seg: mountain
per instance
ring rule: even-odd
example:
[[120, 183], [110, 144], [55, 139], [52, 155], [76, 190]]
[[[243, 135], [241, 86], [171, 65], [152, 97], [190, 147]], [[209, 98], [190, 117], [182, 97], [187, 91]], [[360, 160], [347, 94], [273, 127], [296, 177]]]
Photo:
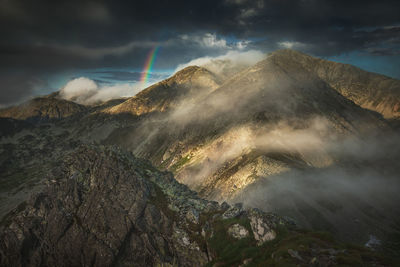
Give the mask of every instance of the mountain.
[[[108, 194], [119, 195], [113, 185], [134, 187], [125, 175], [137, 176], [148, 179], [153, 182], [138, 187], [138, 191], [153, 190], [154, 175], [141, 175], [145, 169], [153, 169], [135, 157], [146, 159], [156, 168], [173, 173], [178, 181], [199, 194], [198, 198], [211, 203], [225, 201], [234, 206], [235, 202], [243, 202], [244, 206], [293, 218], [300, 227], [331, 232], [342, 240], [354, 242], [361, 245], [374, 244], [395, 256], [398, 245], [399, 197], [396, 189], [400, 187], [398, 177], [399, 141], [398, 134], [387, 118], [397, 118], [393, 109], [397, 90], [385, 87], [383, 82], [377, 83], [379, 92], [364, 94], [365, 98], [376, 98], [378, 104], [368, 107], [356, 100], [361, 92], [353, 84], [369, 84], [369, 80], [390, 79], [383, 76], [368, 73], [353, 67], [344, 65], [349, 71], [342, 70], [343, 65], [317, 59], [289, 49], [272, 53], [256, 64], [224, 79], [202, 67], [187, 67], [169, 78], [148, 88], [128, 99], [121, 99], [94, 106], [84, 106], [84, 111], [42, 124], [26, 126], [6, 119], [12, 130], [0, 139], [0, 217], [9, 212], [20, 203], [28, 202], [28, 209], [11, 211], [9, 222], [17, 220], [19, 225], [32, 226], [24, 214], [37, 212], [34, 204], [39, 198], [27, 199], [31, 194], [44, 193], [49, 204], [42, 212], [51, 218], [62, 209], [53, 209], [56, 198], [61, 199], [61, 207], [70, 206], [69, 194], [82, 191], [79, 196], [98, 201], [107, 209], [119, 211], [112, 216], [118, 217], [128, 209]], [[70, 154], [84, 164], [88, 164], [89, 172], [83, 172], [83, 180], [95, 180], [99, 190], [79, 184], [70, 187], [67, 177], [74, 176], [66, 169], [49, 175], [53, 178], [45, 179], [51, 170], [56, 170]], [[78, 229], [80, 244], [89, 238], [90, 231], [80, 225], [82, 203], [68, 211], [80, 218], [72, 222], [72, 229]], [[160, 262], [171, 262], [168, 257], [187, 260], [175, 251], [163, 249], [162, 256], [154, 254], [159, 248], [152, 250], [147, 245], [155, 246], [152, 240], [142, 247]], [[104, 153], [95, 148], [79, 150], [81, 144], [116, 146], [131, 153], [121, 153], [106, 148]], [[41, 241], [61, 246], [49, 239], [53, 230], [47, 226], [38, 231]], [[136, 226], [145, 235], [160, 240], [167, 233]], [[124, 232], [112, 246], [126, 240], [124, 247], [133, 239]], [[108, 169], [107, 174], [112, 184], [107, 184], [106, 175], [96, 170], [103, 165]], [[40, 255], [51, 252], [35, 247], [30, 255]], [[152, 171], [170, 183], [176, 183], [161, 172]], [[103, 233], [112, 227], [106, 218], [102, 225]], [[322, 69], [327, 73], [343, 71], [337, 76], [324, 76]], [[25, 251], [16, 240], [14, 251]], [[195, 196], [187, 193], [181, 201], [188, 201]], [[92, 225], [102, 217], [98, 214], [98, 220], [92, 218], [86, 223]], [[57, 189], [49, 186], [58, 179], [65, 182], [54, 185]], [[131, 159], [129, 164], [119, 164], [127, 157]], [[167, 243], [174, 245], [177, 241], [172, 236]], [[121, 192], [123, 199], [131, 199], [130, 195]], [[343, 88], [354, 93], [347, 95], [341, 92]], [[37, 240], [29, 233], [25, 233], [29, 240]], [[168, 223], [179, 224], [179, 220], [171, 219]], [[166, 208], [157, 206], [158, 210], [169, 212]], [[62, 228], [55, 236], [64, 236]], [[67, 248], [59, 247], [60, 256]], [[291, 257], [286, 248], [282, 255]], [[117, 250], [113, 250], [106, 255], [115, 255]], [[106, 244], [111, 244], [108, 239], [101, 239]], [[47, 219], [39, 218], [44, 226]], [[108, 260], [113, 261], [117, 256], [110, 256]], [[142, 236], [138, 242], [146, 243]], [[146, 255], [141, 249], [139, 254]]]
[[[220, 204], [198, 198], [196, 193], [176, 182], [170, 173], [160, 172], [148, 163], [114, 147], [80, 146], [75, 152], [66, 155], [59, 166], [49, 170], [45, 188], [29, 200], [20, 205], [1, 221], [0, 244], [0, 265], [5, 266], [133, 266], [202, 266], [206, 264], [221, 266], [248, 264], [262, 265], [321, 264], [325, 266], [334, 266], [338, 264], [384, 264], [383, 260], [367, 249], [347, 247], [333, 241], [325, 234], [300, 231], [288, 221], [272, 213], [265, 213], [255, 209], [243, 209], [241, 203], [230, 207], [227, 203]], [[314, 244], [309, 248], [309, 241]]]
[[[294, 138], [298, 135], [310, 135], [318, 142], [327, 142], [331, 138], [353, 134], [358, 135], [383, 130], [391, 131], [389, 125], [375, 113], [361, 108], [337, 92], [315, 74], [307, 70], [296, 60], [280, 61], [282, 52], [278, 53], [239, 73], [214, 90], [203, 92], [201, 98], [187, 100], [162, 115], [158, 114], [125, 127], [117, 127], [104, 142], [111, 144], [117, 143], [132, 150], [136, 155], [150, 159], [156, 165], [175, 171], [179, 180], [188, 184], [205, 196], [220, 200], [229, 199], [243, 181], [234, 181], [230, 179], [254, 180], [255, 173], [236, 175], [244, 170], [239, 166], [269, 162], [282, 170], [292, 166], [326, 166], [337, 159], [320, 149], [318, 157], [312, 158], [301, 148], [293, 148], [289, 142], [278, 147], [263, 141], [262, 138], [274, 138], [272, 129], [287, 135], [288, 138]], [[119, 105], [124, 106], [131, 101], [136, 101], [137, 96]], [[163, 94], [157, 93], [155, 99], [163, 98]], [[155, 93], [154, 86], [145, 91], [150, 90]], [[218, 187], [223, 180], [222, 188]], [[259, 168], [270, 169], [266, 166]]]
[[199, 90], [206, 90], [209, 92], [217, 88], [219, 84], [218, 78], [211, 72], [203, 68], [195, 66], [190, 66], [178, 72], [174, 75], [167, 79], [149, 87], [121, 104], [109, 108], [105, 112], [113, 114], [127, 113], [137, 115], [157, 111], [163, 111], [177, 104], [183, 98], [188, 96], [195, 97], [198, 93]]
[[[389, 219], [385, 224], [380, 218], [367, 213], [371, 209], [371, 203], [367, 204], [372, 195], [364, 195], [357, 206], [346, 205], [348, 201], [354, 204], [354, 195], [341, 198], [341, 193], [328, 200], [319, 194], [307, 194], [306, 181], [324, 187], [330, 187], [336, 176], [339, 183], [354, 183], [350, 187], [358, 187], [366, 173], [378, 180], [382, 171], [395, 178], [398, 171], [395, 162], [399, 155], [395, 152], [398, 148], [397, 135], [386, 120], [378, 113], [361, 107], [335, 90], [315, 72], [306, 68], [296, 56], [302, 54], [286, 50], [273, 53], [264, 60], [224, 81], [220, 86], [211, 90], [198, 89], [200, 97], [182, 96], [178, 104], [157, 112], [143, 114], [137, 118], [114, 127], [101, 142], [108, 144], [116, 144], [131, 151], [137, 156], [149, 159], [156, 166], [173, 172], [178, 180], [198, 192], [203, 197], [211, 200], [233, 202], [238, 199], [246, 204], [266, 210], [272, 209], [276, 212], [294, 217], [301, 225], [314, 229], [329, 230], [348, 240], [356, 242], [367, 242], [371, 231], [382, 238], [394, 230]], [[283, 187], [276, 183], [280, 190], [273, 192], [278, 197], [273, 199], [274, 206], [266, 204], [266, 200], [273, 202], [261, 192], [269, 192], [269, 182], [278, 181], [287, 182], [291, 176], [299, 177], [300, 195], [294, 194], [286, 195]], [[393, 201], [384, 201], [374, 205], [373, 210], [393, 210]], [[348, 221], [348, 215], [361, 208], [363, 212], [355, 221]], [[383, 178], [381, 186], [397, 186], [398, 182]], [[326, 181], [312, 179], [325, 171], [330, 174]], [[370, 194], [381, 193], [378, 185]], [[392, 193], [386, 195], [389, 199], [398, 197]], [[162, 94], [158, 92], [154, 99], [163, 98]], [[344, 229], [361, 229], [362, 233]], [[333, 217], [339, 220], [334, 224], [330, 223]], [[378, 231], [374, 229], [380, 225], [386, 225]], [[280, 197], [287, 197], [287, 202], [280, 201]], [[359, 178], [347, 181], [352, 175]], [[321, 206], [321, 197], [327, 204]], [[290, 205], [296, 205], [297, 209], [290, 209]]]
[[275, 52], [273, 56], [276, 57], [276, 61], [284, 66], [286, 62], [295, 61], [308, 70], [314, 73], [320, 78], [341, 94], [363, 108], [375, 111], [381, 114], [386, 118], [400, 118], [400, 81], [386, 76], [365, 71], [351, 65], [333, 62], [309, 56], [305, 54], [292, 50], [283, 50]]
[[68, 117], [73, 115], [79, 113], [86, 111], [86, 107], [82, 105], [69, 101], [55, 97], [52, 95], [42, 97], [38, 97], [16, 106], [0, 110], [0, 117], [7, 118], [11, 118], [20, 120], [37, 121], [46, 121], [52, 119], [59, 119]]

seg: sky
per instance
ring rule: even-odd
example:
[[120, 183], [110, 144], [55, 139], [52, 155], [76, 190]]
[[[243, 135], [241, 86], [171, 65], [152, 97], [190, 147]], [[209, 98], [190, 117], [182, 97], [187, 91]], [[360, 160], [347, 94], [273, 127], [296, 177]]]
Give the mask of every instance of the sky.
[[154, 47], [160, 47], [149, 79], [150, 83], [166, 78], [173, 73], [177, 66], [201, 57], [217, 57], [233, 51], [242, 52], [253, 50], [265, 53], [284, 48], [291, 48], [322, 58], [355, 65], [367, 70], [376, 72], [400, 79], [400, 1], [352, 0], [210, 0], [195, 1], [179, 0], [175, 1], [161, 0], [131, 1], [114, 0], [106, 1], [71, 0], [67, 1], [41, 0], [0, 0], [0, 107], [18, 103], [35, 95], [46, 94], [60, 89], [73, 79], [85, 77], [95, 82], [97, 87], [112, 90], [118, 84], [129, 85], [123, 93], [130, 95], [148, 84], [138, 83], [148, 55]]

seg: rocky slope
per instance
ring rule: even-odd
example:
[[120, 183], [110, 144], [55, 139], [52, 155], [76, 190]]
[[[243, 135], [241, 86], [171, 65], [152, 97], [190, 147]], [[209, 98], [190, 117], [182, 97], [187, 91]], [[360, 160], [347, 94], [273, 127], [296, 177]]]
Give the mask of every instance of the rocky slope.
[[240, 204], [231, 206], [203, 200], [185, 186], [176, 182], [170, 173], [160, 172], [154, 168], [146, 161], [135, 158], [131, 154], [112, 147], [81, 146], [74, 152], [65, 156], [60, 165], [48, 172], [46, 187], [29, 200], [20, 205], [1, 221], [0, 236], [0, 265], [5, 266], [170, 266], [202, 266], [206, 264], [221, 266], [245, 265], [249, 264], [260, 265], [270, 264], [274, 265], [291, 264], [332, 266], [339, 264], [368, 264], [384, 266], [384, 260], [367, 249], [345, 246], [335, 242], [324, 234], [299, 231], [290, 226], [290, 222], [270, 213], [264, 213], [255, 209], [244, 210]]

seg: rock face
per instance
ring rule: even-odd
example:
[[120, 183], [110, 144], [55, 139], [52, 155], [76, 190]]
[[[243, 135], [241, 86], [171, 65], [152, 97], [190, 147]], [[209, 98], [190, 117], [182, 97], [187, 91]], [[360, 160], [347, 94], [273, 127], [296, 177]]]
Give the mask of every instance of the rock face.
[[[216, 203], [201, 199], [185, 186], [177, 183], [169, 173], [162, 173], [156, 170], [146, 161], [135, 158], [130, 154], [115, 148], [93, 147], [81, 146], [77, 151], [65, 157], [62, 165], [52, 170], [48, 175], [47, 186], [43, 191], [35, 195], [27, 202], [22, 204], [2, 221], [0, 236], [0, 265], [5, 266], [133, 266], [154, 266], [158, 264], [185, 266], [202, 266], [213, 258], [207, 244], [207, 237], [212, 230], [213, 223], [222, 220], [221, 215], [225, 210]], [[240, 236], [248, 236], [250, 231], [235, 223], [231, 228], [237, 229]], [[205, 230], [207, 234], [201, 235], [201, 229]], [[247, 218], [245, 213], [241, 218]]]
[[268, 216], [256, 209], [252, 209], [249, 213], [250, 223], [254, 236], [258, 243], [258, 245], [262, 245], [264, 242], [274, 240], [276, 236], [276, 232], [273, 230], [274, 226], [274, 224], [268, 224], [268, 222], [271, 222], [273, 218], [268, 218], [264, 216]]

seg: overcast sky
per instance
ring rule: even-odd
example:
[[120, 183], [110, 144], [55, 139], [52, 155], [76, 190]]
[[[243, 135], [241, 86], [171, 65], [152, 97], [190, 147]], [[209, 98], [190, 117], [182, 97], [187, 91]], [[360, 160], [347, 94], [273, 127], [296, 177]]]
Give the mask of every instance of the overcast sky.
[[66, 1], [44, 0], [0, 0], [0, 106], [16, 103], [31, 96], [56, 90], [66, 81], [81, 76], [86, 76], [103, 83], [124, 82], [135, 82], [138, 78], [148, 52], [157, 45], [161, 48], [155, 62], [154, 80], [164, 78], [179, 65], [199, 57], [224, 55], [229, 51], [257, 50], [267, 52], [282, 48], [291, 48], [324, 58], [357, 65], [365, 69], [400, 78], [400, 1], [368, 0], [299, 0], [227, 0], [177, 1], [157, 0], [135, 1], [100, 1], [72, 0]]

